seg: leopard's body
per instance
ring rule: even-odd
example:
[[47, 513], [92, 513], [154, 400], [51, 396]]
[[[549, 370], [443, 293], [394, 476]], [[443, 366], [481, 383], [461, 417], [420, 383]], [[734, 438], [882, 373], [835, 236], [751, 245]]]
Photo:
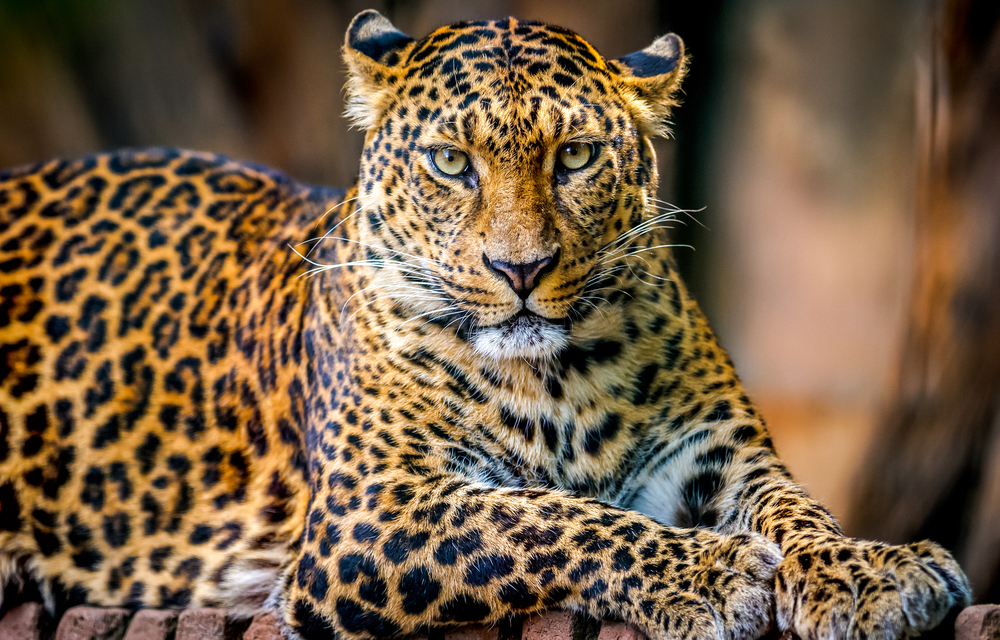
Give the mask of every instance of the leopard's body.
[[[899, 548], [844, 537], [833, 517], [794, 483], [774, 452], [765, 427], [675, 268], [655, 202], [656, 172], [649, 137], [660, 134], [685, 64], [679, 39], [667, 35], [639, 54], [607, 61], [575, 34], [549, 26], [510, 20], [455, 25], [413, 41], [372, 11], [354, 19], [344, 49], [350, 72], [351, 116], [368, 131], [359, 182], [347, 192], [307, 188], [270, 171], [203, 154], [165, 150], [115, 153], [14, 169], [0, 176], [0, 579], [31, 574], [53, 609], [80, 602], [137, 607], [225, 606], [244, 614], [277, 607], [291, 632], [303, 638], [380, 637], [565, 607], [628, 620], [655, 638], [753, 638], [773, 621], [806, 637], [894, 638], [920, 633], [970, 597], [964, 575], [945, 550], [929, 542]], [[594, 156], [574, 170], [558, 163], [568, 143]], [[442, 148], [469, 161], [459, 174], [434, 164]]]

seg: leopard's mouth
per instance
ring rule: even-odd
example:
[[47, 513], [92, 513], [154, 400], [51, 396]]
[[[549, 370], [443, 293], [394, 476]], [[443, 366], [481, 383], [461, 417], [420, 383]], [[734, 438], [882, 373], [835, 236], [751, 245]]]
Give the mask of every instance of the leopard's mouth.
[[549, 319], [534, 312], [523, 306], [516, 314], [494, 325], [482, 326], [475, 330], [472, 341], [477, 351], [491, 358], [502, 359], [523, 358], [532, 360], [546, 359], [555, 355], [567, 346], [569, 338], [569, 319]]
[[561, 326], [565, 325], [565, 321], [556, 319], [550, 319], [528, 309], [527, 306], [522, 306], [521, 310], [505, 320], [491, 326], [496, 328], [512, 330], [525, 329], [538, 325], [543, 325], [547, 324], [552, 325]]

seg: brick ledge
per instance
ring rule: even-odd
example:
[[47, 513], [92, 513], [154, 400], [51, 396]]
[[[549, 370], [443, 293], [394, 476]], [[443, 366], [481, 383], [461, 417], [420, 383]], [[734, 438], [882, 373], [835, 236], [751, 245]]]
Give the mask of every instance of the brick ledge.
[[[180, 612], [148, 609], [132, 614], [125, 609], [82, 607], [73, 607], [64, 615], [55, 632], [55, 640], [283, 640], [273, 614], [262, 614], [250, 621], [227, 618], [224, 611], [215, 609], [189, 609]], [[562, 611], [555, 611], [526, 619], [522, 624], [493, 627], [467, 627], [444, 634], [444, 640], [645, 640], [645, 636], [633, 627], [621, 623], [607, 622], [601, 625], [585, 617]], [[0, 621], [0, 640], [50, 640], [54, 626], [40, 604], [29, 602], [12, 609]], [[955, 625], [955, 640], [1000, 640], [1000, 605], [978, 605], [962, 610]], [[777, 640], [792, 640], [792, 634], [771, 633], [766, 638]]]

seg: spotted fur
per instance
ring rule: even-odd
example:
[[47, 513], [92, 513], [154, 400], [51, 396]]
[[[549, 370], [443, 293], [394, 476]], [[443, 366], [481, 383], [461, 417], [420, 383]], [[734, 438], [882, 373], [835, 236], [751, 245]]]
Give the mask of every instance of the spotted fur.
[[[805, 638], [907, 638], [935, 625], [970, 597], [967, 580], [949, 554], [931, 542], [896, 547], [844, 537], [833, 517], [795, 484], [775, 454], [765, 427], [696, 304], [677, 275], [665, 230], [673, 214], [658, 207], [652, 136], [663, 134], [686, 63], [681, 41], [671, 34], [632, 55], [609, 61], [569, 30], [514, 19], [453, 25], [414, 41], [370, 10], [357, 16], [347, 34], [350, 116], [368, 132], [358, 182], [347, 192], [305, 187], [275, 172], [209, 155], [160, 149], [114, 153], [18, 168], [0, 176], [0, 578], [34, 577], [53, 611], [78, 603], [135, 607], [225, 606], [245, 615], [276, 607], [294, 637], [378, 638], [565, 607], [635, 623], [652, 638], [737, 640], [758, 637], [773, 621]], [[591, 146], [594, 161], [574, 172], [558, 165], [559, 150], [574, 141]], [[434, 166], [435, 149], [457, 149], [469, 157], [469, 171], [450, 177]]]

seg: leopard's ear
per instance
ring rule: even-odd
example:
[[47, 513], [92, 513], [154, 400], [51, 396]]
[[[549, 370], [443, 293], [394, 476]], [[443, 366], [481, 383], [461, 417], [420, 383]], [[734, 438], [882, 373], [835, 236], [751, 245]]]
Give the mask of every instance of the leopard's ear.
[[675, 96], [688, 67], [682, 40], [676, 35], [671, 33], [658, 38], [649, 46], [642, 50], [610, 61], [612, 68], [618, 72], [626, 95], [631, 99], [639, 114], [640, 124], [646, 134], [666, 136], [669, 132], [668, 118], [673, 107], [677, 106], [678, 102]]
[[389, 101], [391, 84], [395, 81], [402, 55], [414, 40], [394, 27], [391, 22], [375, 10], [367, 10], [358, 14], [352, 21], [347, 31], [343, 48], [343, 56], [348, 68], [346, 113], [356, 126], [366, 129], [373, 127]]

